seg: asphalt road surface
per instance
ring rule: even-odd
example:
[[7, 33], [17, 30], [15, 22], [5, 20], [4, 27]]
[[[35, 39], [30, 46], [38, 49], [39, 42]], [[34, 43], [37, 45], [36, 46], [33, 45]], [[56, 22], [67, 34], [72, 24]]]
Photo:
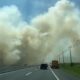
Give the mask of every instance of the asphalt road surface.
[[55, 74], [59, 77], [60, 80], [80, 80], [80, 77], [69, 73], [64, 71], [63, 69], [54, 69]]
[[55, 77], [49, 69], [47, 70], [41, 70], [38, 68], [33, 68], [35, 67], [31, 68], [30, 68], [18, 70], [14, 71], [1, 74], [0, 75], [0, 80], [56, 80], [56, 78]]
[[49, 69], [47, 70], [40, 70], [39, 67], [30, 67], [32, 68], [28, 68], [14, 71], [10, 72], [8, 72], [0, 74], [0, 80], [80, 80], [80, 78], [77, 77], [68, 73], [67, 73], [64, 71], [60, 69], [56, 69], [52, 70], [49, 66]]

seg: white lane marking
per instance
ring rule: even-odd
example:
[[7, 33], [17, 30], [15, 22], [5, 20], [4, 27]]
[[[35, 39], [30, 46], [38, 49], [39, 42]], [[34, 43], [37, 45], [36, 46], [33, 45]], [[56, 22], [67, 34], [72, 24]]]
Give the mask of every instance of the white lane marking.
[[11, 73], [14, 73], [19, 70], [15, 70], [17, 71], [11, 71], [13, 72], [9, 71], [11, 72], [0, 73], [0, 76], [5, 75], [7, 75]]
[[[22, 71], [26, 69], [21, 69], [19, 70], [11, 71], [0, 73], [0, 77], [2, 75], [6, 75], [12, 73], [14, 73], [18, 71]], [[29, 69], [28, 67], [27, 69]]]
[[31, 72], [28, 73], [24, 75], [28, 76], [33, 73]]
[[[29, 73], [25, 74], [25, 76], [28, 76], [33, 73], [31, 72], [27, 72]], [[33, 70], [36, 71], [38, 71], [38, 69]]]
[[49, 65], [49, 68], [50, 70], [57, 80], [61, 80], [59, 78], [50, 67]]

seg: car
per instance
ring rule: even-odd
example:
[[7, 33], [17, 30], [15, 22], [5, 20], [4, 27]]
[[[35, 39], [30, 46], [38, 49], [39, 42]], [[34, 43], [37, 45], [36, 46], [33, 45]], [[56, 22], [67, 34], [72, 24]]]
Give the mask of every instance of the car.
[[41, 69], [45, 70], [48, 69], [48, 64], [41, 64], [40, 66], [40, 70]]

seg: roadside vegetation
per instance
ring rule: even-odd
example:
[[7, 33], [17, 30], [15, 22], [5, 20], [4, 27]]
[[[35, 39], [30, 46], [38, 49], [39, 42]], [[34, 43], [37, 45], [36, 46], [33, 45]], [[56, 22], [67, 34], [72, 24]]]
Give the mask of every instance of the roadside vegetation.
[[75, 64], [71, 66], [70, 64], [64, 64], [66, 65], [61, 65], [62, 68], [66, 71], [72, 74], [80, 77], [80, 64], [77, 65]]

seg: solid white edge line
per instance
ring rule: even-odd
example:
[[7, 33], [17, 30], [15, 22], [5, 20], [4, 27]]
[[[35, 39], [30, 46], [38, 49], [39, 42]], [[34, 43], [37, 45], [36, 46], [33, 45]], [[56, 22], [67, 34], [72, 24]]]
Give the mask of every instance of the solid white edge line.
[[59, 78], [50, 67], [49, 65], [49, 68], [50, 70], [57, 80], [61, 80]]

